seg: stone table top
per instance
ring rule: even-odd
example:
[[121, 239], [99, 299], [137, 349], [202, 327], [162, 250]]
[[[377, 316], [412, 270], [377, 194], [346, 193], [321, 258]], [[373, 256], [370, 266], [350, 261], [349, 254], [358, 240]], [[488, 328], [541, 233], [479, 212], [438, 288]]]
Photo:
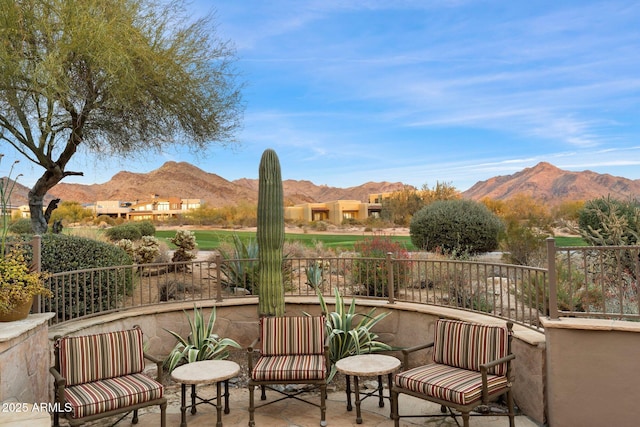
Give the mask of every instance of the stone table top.
[[238, 375], [240, 368], [238, 364], [232, 361], [224, 360], [209, 360], [194, 362], [182, 365], [174, 369], [171, 374], [171, 378], [175, 381], [184, 384], [202, 384], [223, 381]]
[[392, 356], [377, 354], [361, 354], [347, 357], [339, 360], [335, 365], [337, 370], [342, 373], [347, 375], [364, 376], [372, 376], [388, 374], [397, 370], [401, 364], [400, 360]]

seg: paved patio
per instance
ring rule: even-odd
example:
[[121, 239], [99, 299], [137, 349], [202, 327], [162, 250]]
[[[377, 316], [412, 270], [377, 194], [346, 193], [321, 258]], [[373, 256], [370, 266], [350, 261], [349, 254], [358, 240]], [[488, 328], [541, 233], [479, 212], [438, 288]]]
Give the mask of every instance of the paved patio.
[[[379, 409], [377, 398], [371, 397], [365, 399], [361, 404], [363, 423], [357, 425], [355, 403], [353, 410], [349, 412], [346, 408], [346, 395], [344, 391], [332, 391], [327, 394], [327, 426], [345, 427], [352, 426], [393, 427], [393, 422], [389, 417], [390, 408], [389, 401], [385, 399], [385, 406]], [[319, 427], [320, 412], [318, 408], [291, 399], [256, 410], [255, 415], [256, 427]], [[248, 426], [248, 408], [249, 395], [246, 387], [237, 387], [230, 385], [230, 414], [223, 414], [223, 426]], [[401, 394], [400, 399], [401, 413], [424, 414], [431, 413], [436, 414], [440, 413], [440, 406]], [[193, 415], [187, 410], [187, 422], [189, 427], [215, 427], [216, 419], [215, 407], [205, 404], [197, 406], [197, 414]], [[180, 427], [180, 397], [179, 386], [173, 385], [167, 388], [168, 405], [167, 412], [167, 427]], [[417, 426], [450, 427], [457, 426], [456, 421], [450, 417], [416, 418], [402, 419], [400, 425], [404, 427]], [[471, 422], [472, 427], [508, 427], [508, 416], [492, 416], [472, 417]], [[138, 427], [156, 427], [160, 425], [159, 409], [157, 407], [140, 410]], [[524, 415], [517, 415], [515, 423], [516, 427], [540, 427]], [[199, 395], [206, 397], [215, 397], [215, 386], [199, 386], [197, 390]], [[131, 426], [131, 415], [121, 422], [117, 426]], [[105, 426], [110, 424], [104, 421], [97, 421], [86, 425], [95, 426]], [[316, 394], [309, 396], [311, 400], [319, 401]], [[276, 394], [272, 391], [267, 397], [275, 398]], [[256, 401], [259, 402], [259, 393], [256, 393]]]

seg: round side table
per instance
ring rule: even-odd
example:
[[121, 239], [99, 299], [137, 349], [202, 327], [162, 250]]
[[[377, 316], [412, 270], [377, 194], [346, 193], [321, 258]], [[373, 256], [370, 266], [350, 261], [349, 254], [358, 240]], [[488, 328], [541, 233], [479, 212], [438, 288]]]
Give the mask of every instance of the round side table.
[[[356, 409], [356, 420], [357, 424], [362, 424], [362, 420], [360, 404], [366, 398], [377, 394], [379, 398], [379, 407], [384, 407], [384, 398], [390, 399], [390, 396], [384, 396], [383, 391], [382, 376], [387, 375], [388, 386], [390, 390], [392, 379], [392, 374], [400, 368], [401, 362], [397, 358], [390, 356], [378, 354], [362, 354], [347, 357], [337, 361], [335, 365], [337, 370], [346, 375], [347, 410], [352, 411], [351, 396], [351, 384], [350, 377], [354, 376], [354, 389]], [[364, 397], [360, 400], [359, 383], [359, 377], [372, 377], [376, 376], [378, 380], [378, 385], [377, 389], [369, 393], [365, 393]]]
[[[180, 427], [187, 427], [186, 416], [186, 412], [187, 408], [191, 408], [191, 413], [196, 414], [196, 405], [206, 403], [216, 407], [217, 413], [217, 420], [216, 427], [222, 427], [222, 405], [221, 399], [223, 395], [221, 391], [221, 383], [224, 382], [224, 394], [225, 400], [224, 413], [229, 414], [229, 399], [228, 380], [239, 374], [240, 367], [237, 363], [226, 360], [209, 360], [194, 362], [182, 365], [174, 369], [171, 374], [171, 378], [175, 381], [181, 384], [181, 422]], [[216, 383], [216, 397], [209, 399], [204, 399], [196, 395], [196, 384], [211, 384]], [[191, 384], [191, 405], [186, 405], [186, 386]], [[215, 398], [216, 404], [212, 403]], [[201, 401], [196, 403], [196, 399]]]

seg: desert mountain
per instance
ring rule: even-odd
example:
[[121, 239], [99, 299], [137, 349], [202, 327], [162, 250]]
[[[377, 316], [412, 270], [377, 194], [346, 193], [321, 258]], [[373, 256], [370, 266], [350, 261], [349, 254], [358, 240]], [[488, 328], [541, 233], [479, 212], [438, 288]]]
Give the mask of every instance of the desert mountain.
[[[258, 187], [258, 179], [244, 179], [229, 181], [215, 174], [206, 172], [188, 163], [167, 162], [159, 168], [148, 173], [119, 172], [106, 183], [88, 185], [60, 183], [50, 191], [51, 195], [61, 199], [88, 203], [100, 200], [116, 200], [139, 201], [148, 200], [153, 193], [163, 197], [177, 196], [183, 198], [203, 199], [209, 206], [218, 207], [236, 205], [241, 202], [257, 203]], [[369, 182], [358, 187], [340, 188], [316, 185], [308, 181], [284, 180], [283, 187], [286, 203], [290, 205], [307, 202], [322, 202], [343, 199], [349, 199], [366, 201], [369, 194], [397, 190], [403, 187], [403, 183], [391, 183], [385, 182], [377, 183]]]
[[463, 197], [475, 200], [479, 200], [486, 197], [498, 200], [508, 199], [519, 193], [528, 195], [535, 199], [550, 205], [557, 204], [564, 201], [588, 200], [604, 196], [610, 196], [617, 199], [636, 198], [640, 195], [640, 180], [632, 180], [607, 174], [600, 174], [590, 171], [573, 172], [560, 169], [546, 162], [542, 162], [531, 168], [526, 168], [512, 175], [498, 176], [477, 183], [463, 193]]
[[[340, 188], [323, 185], [318, 186], [309, 181], [303, 180], [283, 180], [283, 189], [285, 197], [295, 204], [309, 202], [323, 202], [337, 200], [352, 200], [367, 201], [370, 194], [391, 192], [402, 189], [404, 184], [398, 182], [394, 183], [384, 182], [368, 182], [357, 187]], [[243, 178], [232, 182], [246, 187], [257, 193], [258, 189], [258, 180]]]
[[[119, 172], [106, 183], [89, 185], [60, 183], [51, 190], [44, 204], [52, 197], [89, 204], [99, 200], [113, 200], [140, 201], [147, 200], [154, 194], [164, 197], [175, 196], [205, 200], [207, 204], [214, 207], [231, 206], [242, 202], [257, 203], [258, 180], [245, 178], [233, 181], [229, 181], [215, 174], [206, 172], [188, 163], [167, 162], [159, 168], [148, 173]], [[498, 200], [504, 200], [523, 193], [550, 205], [569, 200], [587, 200], [607, 195], [620, 199], [640, 197], [640, 181], [589, 171], [573, 172], [560, 169], [543, 161], [535, 166], [510, 175], [498, 176], [477, 183], [462, 194], [466, 198], [477, 200], [487, 197]], [[318, 185], [306, 180], [284, 180], [283, 185], [286, 205], [308, 202], [324, 202], [343, 199], [366, 201], [369, 194], [395, 191], [404, 188], [403, 183], [369, 182], [356, 187], [340, 188]], [[27, 205], [28, 188], [17, 183], [10, 202], [14, 205]]]

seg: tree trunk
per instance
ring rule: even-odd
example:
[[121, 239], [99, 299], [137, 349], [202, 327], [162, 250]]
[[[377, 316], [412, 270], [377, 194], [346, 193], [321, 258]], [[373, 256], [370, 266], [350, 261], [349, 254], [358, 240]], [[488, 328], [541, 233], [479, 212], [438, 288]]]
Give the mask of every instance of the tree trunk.
[[[58, 173], [47, 170], [31, 189], [28, 194], [32, 229], [35, 234], [42, 235], [46, 233], [48, 228], [48, 218], [45, 217], [44, 204], [44, 198], [48, 191], [56, 185], [65, 176], [61, 171]], [[50, 217], [50, 215], [52, 210], [47, 210]]]

